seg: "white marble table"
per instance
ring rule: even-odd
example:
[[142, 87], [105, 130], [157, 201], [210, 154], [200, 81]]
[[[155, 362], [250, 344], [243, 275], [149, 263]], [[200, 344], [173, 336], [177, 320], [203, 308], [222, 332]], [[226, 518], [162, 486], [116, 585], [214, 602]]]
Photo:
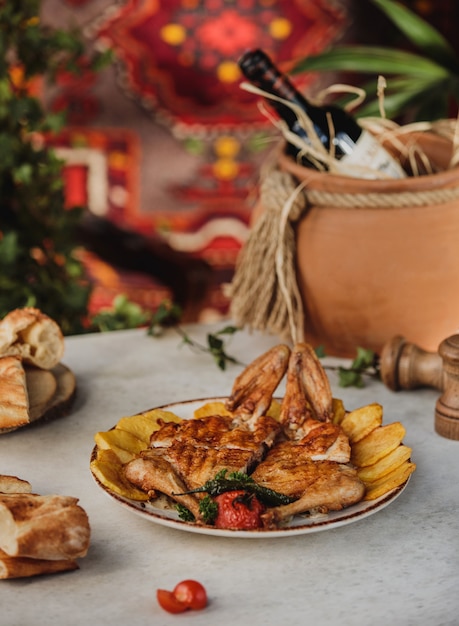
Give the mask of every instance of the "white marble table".
[[[32, 579], [0, 581], [0, 625], [5, 626], [68, 626], [92, 623], [137, 626], [152, 624], [247, 625], [256, 626], [301, 625], [380, 626], [384, 625], [451, 626], [459, 624], [459, 443], [442, 438], [434, 432], [434, 407], [438, 392], [431, 389], [394, 394], [374, 380], [363, 389], [341, 389], [333, 372], [329, 372], [335, 397], [341, 397], [349, 410], [373, 401], [383, 403], [386, 422], [401, 420], [407, 429], [406, 443], [412, 447], [417, 469], [404, 493], [389, 506], [370, 517], [342, 527], [301, 536], [254, 540], [198, 535], [156, 525], [120, 507], [96, 485], [88, 468], [94, 432], [110, 428], [120, 417], [169, 402], [227, 394], [240, 367], [234, 365], [222, 372], [207, 354], [194, 354], [172, 330], [160, 339], [149, 338], [143, 330], [67, 338], [64, 363], [76, 373], [79, 393], [70, 416], [0, 437], [0, 473], [10, 473], [31, 480], [35, 492], [77, 496], [90, 517], [92, 532], [91, 548], [79, 571]], [[170, 588], [186, 577], [198, 579], [206, 586], [211, 601], [207, 609], [175, 616], [165, 613], [156, 605], [155, 590], [159, 587]], [[277, 342], [275, 338], [239, 332], [233, 338], [227, 351], [246, 363]], [[186, 329], [196, 339], [205, 339], [206, 327], [191, 326]]]

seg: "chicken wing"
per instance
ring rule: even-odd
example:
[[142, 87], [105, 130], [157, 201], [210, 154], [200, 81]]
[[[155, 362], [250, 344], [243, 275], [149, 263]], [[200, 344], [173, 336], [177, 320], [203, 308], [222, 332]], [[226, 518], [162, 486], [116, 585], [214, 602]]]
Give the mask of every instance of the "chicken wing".
[[294, 435], [306, 419], [313, 418], [323, 422], [331, 421], [333, 411], [333, 400], [329, 380], [314, 350], [309, 344], [299, 343], [294, 346], [288, 363], [286, 389], [281, 408], [280, 420], [284, 427]]
[[274, 347], [256, 359], [244, 369], [242, 373], [236, 378], [230, 395], [226, 402], [226, 408], [242, 421], [255, 420], [267, 412], [271, 403], [274, 392], [286, 372], [290, 354], [290, 348], [283, 343]]

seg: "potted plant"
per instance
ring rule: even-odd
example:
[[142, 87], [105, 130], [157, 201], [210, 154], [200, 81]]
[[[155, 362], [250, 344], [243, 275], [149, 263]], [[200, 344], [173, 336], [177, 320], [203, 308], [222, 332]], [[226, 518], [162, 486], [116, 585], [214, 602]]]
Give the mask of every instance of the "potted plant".
[[[434, 165], [435, 173], [398, 180], [366, 180], [338, 175], [303, 167], [281, 153], [274, 168], [266, 172], [260, 186], [260, 203], [249, 239], [242, 251], [230, 290], [232, 315], [237, 324], [290, 337], [294, 341], [306, 339], [316, 346], [323, 346], [328, 354], [353, 357], [357, 346], [379, 352], [387, 341], [400, 334], [427, 350], [435, 350], [443, 339], [457, 331], [459, 316], [459, 253], [459, 174], [454, 147], [454, 121], [439, 123], [446, 137], [429, 131], [406, 136]], [[392, 84], [394, 91], [384, 97], [384, 109], [398, 115], [406, 111], [423, 119], [433, 114], [433, 94], [437, 99], [435, 120], [444, 113], [448, 97], [458, 98], [459, 74], [457, 63], [447, 42], [425, 22], [392, 0], [370, 0], [403, 29], [404, 33], [429, 56], [419, 58], [412, 52], [377, 48], [351, 47], [336, 49], [298, 63], [294, 71], [331, 70], [349, 70], [374, 74], [372, 84], [376, 85], [376, 74], [395, 74]], [[380, 104], [377, 98], [360, 110], [360, 115], [376, 114]], [[431, 127], [430, 116], [421, 128]], [[432, 98], [421, 98], [425, 90]], [[422, 106], [429, 99], [429, 107]]]
[[358, 111], [358, 116], [371, 116], [380, 114], [379, 102], [376, 93], [376, 84], [375, 77], [382, 74], [388, 80], [384, 100], [385, 111], [390, 120], [401, 116], [415, 121], [426, 120], [431, 121], [444, 118], [450, 114], [451, 106], [456, 110], [459, 99], [459, 58], [450, 44], [441, 33], [408, 8], [393, 0], [370, 0], [405, 38], [405, 48], [361, 45], [341, 45], [312, 56], [297, 61], [291, 71], [293, 75], [306, 72], [321, 72], [328, 71], [367, 75], [371, 76], [370, 80], [362, 85], [366, 93], [366, 99]]

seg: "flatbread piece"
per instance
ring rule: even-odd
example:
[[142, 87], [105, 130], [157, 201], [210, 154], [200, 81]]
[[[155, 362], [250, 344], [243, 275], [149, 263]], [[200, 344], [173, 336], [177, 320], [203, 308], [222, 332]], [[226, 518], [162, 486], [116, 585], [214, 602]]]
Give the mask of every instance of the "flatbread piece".
[[52, 560], [74, 559], [85, 556], [89, 547], [90, 529], [87, 513], [77, 504], [79, 499], [69, 496], [24, 494], [0, 494], [0, 547], [8, 556]]
[[79, 569], [78, 563], [74, 560], [56, 560], [34, 559], [26, 557], [10, 557], [0, 549], [0, 579], [22, 578], [40, 575], [51, 574]]
[[8, 428], [21, 426], [29, 423], [29, 400], [27, 388], [25, 371], [20, 357], [16, 356], [6, 356], [0, 358], [0, 428]]

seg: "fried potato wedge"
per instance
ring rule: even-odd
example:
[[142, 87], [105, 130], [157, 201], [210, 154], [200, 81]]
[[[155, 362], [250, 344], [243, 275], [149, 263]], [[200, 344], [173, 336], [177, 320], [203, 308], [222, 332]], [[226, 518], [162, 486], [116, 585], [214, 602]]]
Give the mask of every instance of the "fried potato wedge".
[[148, 494], [136, 488], [125, 478], [124, 474], [123, 465], [114, 451], [110, 449], [98, 450], [97, 457], [90, 463], [90, 468], [95, 477], [106, 487], [117, 494], [133, 500], [142, 501], [148, 500]]
[[181, 418], [171, 411], [169, 411], [164, 409], [156, 408], [149, 410], [145, 411], [133, 417], [138, 417], [138, 415], [153, 419], [157, 423], [159, 429], [159, 422], [161, 421], [168, 422], [172, 421], [173, 422], [179, 423], [183, 420]]
[[223, 416], [232, 416], [232, 412], [228, 410], [225, 406], [224, 402], [220, 401], [211, 401], [204, 404], [198, 408], [194, 411], [193, 416], [196, 419], [218, 415]]
[[148, 499], [145, 493], [137, 489], [125, 478], [122, 466], [132, 460], [140, 452], [149, 447], [150, 437], [152, 433], [160, 428], [162, 422], [172, 421], [179, 422], [183, 420], [172, 412], [161, 409], [153, 409], [131, 416], [122, 417], [114, 428], [109, 431], [96, 433], [94, 439], [98, 449], [96, 458], [91, 464], [91, 469], [100, 482], [116, 493], [137, 500], [144, 500]]
[[[230, 417], [234, 414], [226, 408], [224, 402], [220, 401], [210, 401], [195, 410], [192, 416], [196, 419], [215, 415], [228, 416]], [[277, 400], [273, 399], [266, 414], [274, 419], [279, 420], [281, 407], [281, 403]]]
[[333, 398], [332, 401], [333, 418], [332, 421], [335, 424], [340, 425], [346, 414], [346, 410], [344, 404], [342, 400], [337, 398]]
[[146, 446], [148, 446], [152, 432], [155, 430], [156, 422], [148, 418], [143, 418], [140, 416], [135, 416], [131, 417], [124, 417], [120, 419], [116, 425], [116, 429], [131, 433], [134, 436], [144, 442]]
[[175, 414], [167, 412], [167, 419], [164, 419], [163, 412], [156, 415], [153, 411], [149, 413], [142, 413], [137, 415], [124, 417], [121, 418], [116, 425], [116, 429], [122, 430], [130, 433], [142, 441], [144, 441], [147, 447], [149, 444], [151, 434], [160, 428], [162, 422], [167, 421], [182, 421]]
[[382, 424], [383, 418], [383, 407], [377, 403], [372, 403], [351, 411], [346, 414], [341, 421], [340, 424], [344, 432], [349, 438], [352, 444], [361, 440]]
[[416, 464], [410, 461], [405, 461], [391, 472], [378, 480], [371, 483], [367, 488], [364, 498], [364, 500], [372, 500], [388, 493], [399, 486], [403, 485], [416, 468]]
[[404, 426], [399, 422], [393, 422], [386, 425], [377, 427], [365, 437], [352, 445], [351, 462], [358, 468], [366, 467], [373, 465], [400, 445], [406, 432]]
[[279, 421], [281, 410], [281, 403], [277, 400], [273, 399], [267, 412], [267, 415], [278, 421]]
[[100, 450], [105, 450], [109, 449], [115, 452], [117, 456], [122, 463], [126, 463], [133, 459], [135, 455], [148, 447], [148, 444], [138, 438], [131, 433], [120, 429], [115, 428], [106, 432], [98, 432], [94, 437], [95, 442]]
[[409, 460], [411, 456], [412, 449], [404, 444], [398, 446], [391, 452], [372, 465], [361, 468], [357, 471], [359, 478], [370, 487], [371, 483], [380, 479], [394, 470], [403, 463]]

